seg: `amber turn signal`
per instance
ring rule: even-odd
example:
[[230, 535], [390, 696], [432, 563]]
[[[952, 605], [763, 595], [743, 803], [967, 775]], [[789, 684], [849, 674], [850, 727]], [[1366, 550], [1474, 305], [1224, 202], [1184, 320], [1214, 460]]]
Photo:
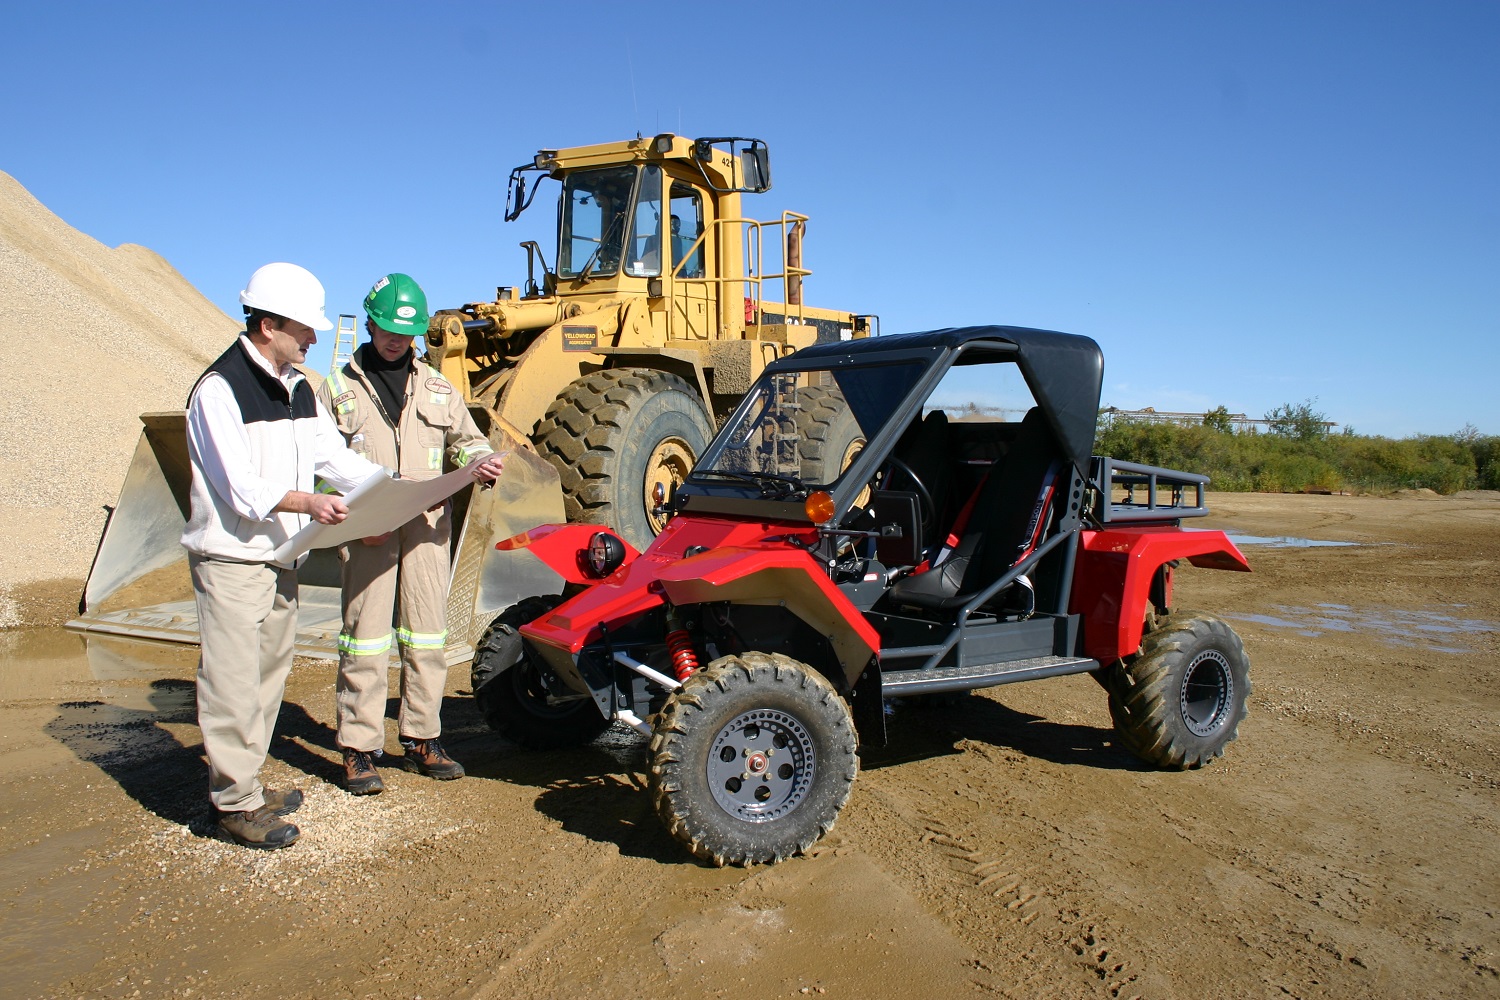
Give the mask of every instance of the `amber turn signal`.
[[824, 491], [814, 491], [807, 498], [805, 502], [805, 511], [809, 519], [815, 524], [821, 525], [831, 519], [835, 512], [834, 502], [830, 494]]

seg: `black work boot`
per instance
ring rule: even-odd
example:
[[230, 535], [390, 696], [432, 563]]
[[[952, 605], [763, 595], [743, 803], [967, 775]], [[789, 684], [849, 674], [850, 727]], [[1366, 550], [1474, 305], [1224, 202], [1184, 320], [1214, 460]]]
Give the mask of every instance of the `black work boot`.
[[262, 788], [265, 807], [278, 816], [286, 816], [296, 811], [304, 801], [303, 793], [299, 789], [277, 790]]
[[375, 767], [374, 760], [375, 752], [359, 751], [347, 748], [343, 750], [346, 789], [353, 795], [370, 795], [382, 792], [385, 786]]
[[300, 836], [299, 828], [281, 819], [266, 805], [251, 811], [219, 812], [215, 833], [219, 839], [250, 848], [268, 850], [279, 849], [291, 846]]
[[401, 760], [403, 768], [440, 780], [450, 780], [463, 777], [466, 773], [461, 765], [448, 756], [436, 738], [424, 740], [401, 737], [400, 741], [406, 752]]

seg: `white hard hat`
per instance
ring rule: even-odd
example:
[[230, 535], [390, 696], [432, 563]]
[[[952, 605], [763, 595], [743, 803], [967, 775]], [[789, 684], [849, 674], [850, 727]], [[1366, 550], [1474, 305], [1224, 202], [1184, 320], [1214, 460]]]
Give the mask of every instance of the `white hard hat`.
[[266, 264], [254, 272], [239, 297], [242, 306], [274, 314], [304, 324], [316, 331], [330, 331], [334, 326], [325, 315], [325, 291], [323, 286], [311, 272], [298, 265], [282, 262]]

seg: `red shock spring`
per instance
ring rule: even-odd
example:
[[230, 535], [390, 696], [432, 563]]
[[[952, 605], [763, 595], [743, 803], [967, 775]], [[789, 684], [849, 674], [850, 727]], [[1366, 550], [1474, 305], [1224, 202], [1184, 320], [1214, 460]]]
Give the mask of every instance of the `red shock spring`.
[[665, 622], [670, 630], [665, 637], [670, 654], [676, 678], [680, 682], [685, 682], [700, 665], [689, 632], [684, 628], [674, 608], [668, 611]]

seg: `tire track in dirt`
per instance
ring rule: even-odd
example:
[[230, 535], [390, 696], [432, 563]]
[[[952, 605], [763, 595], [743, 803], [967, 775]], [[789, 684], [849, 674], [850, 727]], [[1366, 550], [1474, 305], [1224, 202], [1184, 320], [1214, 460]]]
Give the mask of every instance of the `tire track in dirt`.
[[[887, 827], [893, 821], [909, 831], [905, 837], [884, 836], [884, 846], [860, 837], [862, 849], [892, 857], [915, 876], [907, 882], [978, 953], [976, 985], [990, 993], [1008, 997], [1057, 997], [1059, 983], [1071, 982], [1081, 996], [1144, 1000], [1137, 988], [1139, 965], [1112, 942], [1107, 919], [1078, 901], [1068, 887], [1052, 877], [1048, 861], [1018, 841], [1000, 844], [934, 807], [919, 805], [892, 781], [868, 782], [860, 792], [879, 803]], [[935, 802], [961, 796], [962, 789], [924, 788]]]
[[526, 940], [507, 954], [495, 967], [488, 982], [473, 992], [473, 1000], [491, 1000], [495, 998], [525, 995], [525, 990], [520, 989], [526, 965], [556, 943], [559, 935], [575, 930], [579, 922], [577, 918], [585, 909], [598, 907], [603, 890], [608, 888], [605, 880], [614, 878], [620, 855], [600, 845], [593, 853], [594, 871], [582, 884], [571, 890], [562, 906]]

